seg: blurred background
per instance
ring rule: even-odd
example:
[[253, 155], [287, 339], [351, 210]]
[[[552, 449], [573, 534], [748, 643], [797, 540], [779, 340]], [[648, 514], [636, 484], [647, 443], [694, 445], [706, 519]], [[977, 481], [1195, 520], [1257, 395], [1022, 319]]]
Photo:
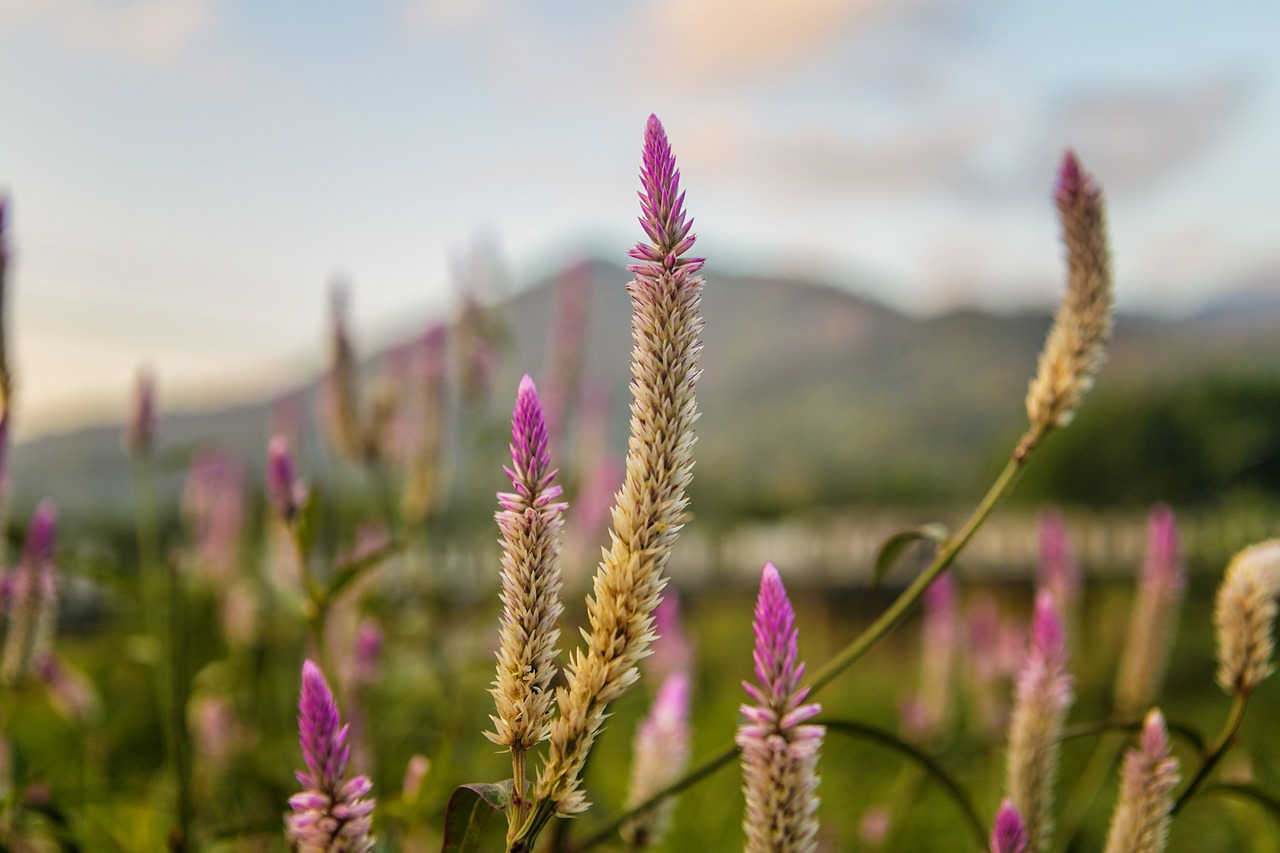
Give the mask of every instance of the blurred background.
[[[1108, 362], [1074, 424], [1047, 440], [1011, 499], [959, 562], [970, 612], [995, 601], [1014, 629], [1026, 615], [1041, 548], [1035, 517], [1047, 503], [1062, 507], [1088, 587], [1074, 626], [1100, 626], [1076, 649], [1081, 700], [1073, 720], [1102, 719], [1153, 502], [1174, 506], [1193, 579], [1165, 702], [1170, 716], [1212, 734], [1226, 702], [1212, 687], [1211, 597], [1226, 559], [1241, 546], [1280, 533], [1280, 68], [1280, 7], [1270, 0], [1045, 4], [989, 0], [663, 0], [576, 5], [506, 0], [393, 0], [319, 8], [228, 0], [0, 0], [0, 185], [9, 258], [5, 315], [14, 383], [10, 539], [41, 496], [57, 500], [63, 533], [63, 649], [108, 700], [70, 741], [42, 705], [19, 712], [27, 753], [54, 755], [51, 789], [121, 850], [146, 849], [165, 833], [156, 709], [142, 702], [156, 657], [131, 598], [137, 565], [131, 461], [119, 445], [140, 370], [157, 377], [159, 534], [168, 560], [192, 568], [191, 727], [209, 702], [227, 700], [234, 757], [195, 771], [209, 799], [197, 825], [231, 849], [279, 849], [279, 818], [297, 759], [292, 704], [302, 637], [297, 591], [260, 489], [269, 437], [289, 436], [304, 474], [327, 501], [321, 549], [332, 567], [371, 536], [403, 534], [410, 545], [350, 607], [386, 630], [383, 673], [365, 688], [378, 795], [433, 828], [451, 785], [506, 773], [476, 728], [484, 718], [497, 604], [494, 512], [516, 383], [525, 372], [537, 381], [552, 420], [552, 450], [572, 502], [565, 563], [574, 595], [586, 586], [626, 450], [629, 308], [625, 251], [640, 237], [636, 196], [643, 126], [651, 111], [663, 120], [679, 162], [707, 279], [692, 517], [670, 566], [700, 652], [695, 677], [697, 750], [717, 745], [736, 722], [753, 590], [766, 559], [778, 564], [798, 600], [804, 656], [820, 664], [880, 611], [922, 557], [912, 551], [880, 593], [864, 585], [879, 543], [907, 525], [961, 522], [999, 470], [1025, 424], [1023, 397], [1064, 281], [1051, 185], [1064, 148], [1073, 148], [1106, 190], [1120, 311]], [[943, 850], [959, 822], [935, 789], [866, 744], [837, 743], [825, 759], [827, 844]], [[910, 621], [825, 698], [832, 712], [895, 729], [919, 650], [919, 624]], [[335, 451], [328, 401], [336, 323], [355, 347], [357, 403], [377, 426], [377, 464]], [[1276, 849], [1273, 819], [1238, 805], [1187, 811], [1170, 849]], [[736, 830], [742, 807], [732, 771], [688, 795], [671, 849], [710, 849]], [[1002, 755], [972, 709], [938, 747], [989, 815], [999, 800]], [[1233, 774], [1280, 789], [1280, 754], [1256, 718]], [[599, 767], [625, 761], [642, 690], [623, 702]], [[395, 798], [412, 752], [435, 761], [423, 804]], [[914, 816], [876, 842], [859, 822], [885, 802]], [[411, 489], [424, 453], [432, 466], [412, 519], [378, 490]], [[1111, 788], [1084, 810], [1081, 850], [1101, 843]], [[595, 771], [605, 817], [622, 801], [625, 775]], [[1280, 705], [1271, 683], [1258, 692], [1259, 720]], [[1071, 779], [1089, 763], [1084, 745], [1064, 758]], [[217, 547], [225, 572], [206, 572]]]

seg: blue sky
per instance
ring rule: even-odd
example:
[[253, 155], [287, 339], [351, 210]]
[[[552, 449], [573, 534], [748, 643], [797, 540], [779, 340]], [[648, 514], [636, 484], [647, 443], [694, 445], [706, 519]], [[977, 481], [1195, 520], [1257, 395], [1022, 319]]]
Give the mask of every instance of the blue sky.
[[823, 275], [912, 310], [936, 311], [965, 302], [1011, 307], [1052, 302], [1058, 289], [1060, 252], [1048, 192], [1061, 148], [1072, 145], [1108, 190], [1120, 299], [1126, 307], [1185, 312], [1216, 292], [1280, 282], [1280, 49], [1280, 6], [1273, 1], [1032, 3], [1009, 0], [667, 0], [586, 4], [500, 0], [394, 0], [346, 4], [261, 3], [244, 0], [0, 0], [0, 189], [11, 197], [12, 299], [22, 433], [122, 409], [137, 364], [153, 365], [169, 400], [187, 404], [271, 390], [320, 364], [326, 285], [335, 274], [350, 277], [357, 330], [369, 336], [410, 327], [449, 310], [458, 291], [450, 271], [478, 242], [496, 245], [516, 285], [552, 271], [585, 246], [621, 257], [635, 237], [637, 172], [643, 124], [650, 111], [663, 118], [679, 159], [714, 287], [714, 267], [792, 269]]

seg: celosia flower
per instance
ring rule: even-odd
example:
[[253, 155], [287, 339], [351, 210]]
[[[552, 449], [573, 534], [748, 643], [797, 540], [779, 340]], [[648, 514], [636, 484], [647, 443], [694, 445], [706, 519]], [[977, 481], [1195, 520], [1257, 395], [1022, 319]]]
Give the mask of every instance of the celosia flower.
[[1066, 715], [1073, 698], [1073, 679], [1066, 669], [1067, 652], [1065, 631], [1051, 594], [1043, 589], [1037, 595], [1028, 658], [1017, 679], [1014, 707], [1011, 716], [1008, 747], [1006, 793], [1023, 819], [1031, 851], [1045, 851], [1049, 847], [1053, 826], [1052, 802], [1059, 752], [1059, 741]]
[[195, 455], [189, 467], [182, 498], [183, 510], [193, 530], [197, 556], [201, 566], [216, 583], [226, 585], [236, 573], [239, 542], [244, 513], [243, 495], [244, 485], [244, 469], [238, 461], [220, 453], [200, 452]]
[[1218, 654], [1217, 682], [1229, 694], [1248, 695], [1274, 668], [1272, 657], [1274, 649], [1273, 631], [1277, 611], [1276, 596], [1280, 589], [1280, 539], [1273, 539], [1251, 546], [1238, 553], [1230, 563], [1218, 592], [1214, 615]]
[[685, 632], [681, 616], [680, 597], [673, 586], [664, 590], [663, 598], [654, 612], [654, 630], [656, 638], [650, 656], [644, 660], [645, 675], [654, 679], [656, 683], [663, 684], [673, 673], [689, 673], [693, 662], [693, 648]]
[[1173, 803], [1172, 793], [1179, 781], [1178, 760], [1171, 756], [1168, 736], [1163, 717], [1158, 709], [1153, 709], [1147, 715], [1140, 738], [1139, 748], [1130, 750], [1125, 757], [1120, 794], [1107, 837], [1104, 853], [1161, 853], [1165, 850]]
[[[0, 193], [0, 425], [6, 425], [10, 407], [11, 378], [9, 373], [8, 360], [7, 324], [5, 318], [6, 294], [5, 286], [9, 257], [6, 226], [8, 199]], [[0, 455], [0, 486], [3, 486], [3, 457]], [[4, 452], [5, 443], [0, 443], [0, 454]]]
[[909, 730], [916, 740], [927, 740], [942, 734], [951, 721], [954, 699], [955, 669], [958, 649], [959, 629], [954, 578], [949, 571], [938, 577], [925, 591], [922, 604], [923, 611], [921, 632], [922, 652], [918, 705], [914, 728]]
[[515, 492], [498, 494], [501, 510], [496, 514], [503, 551], [501, 574], [502, 617], [496, 677], [492, 691], [496, 703], [495, 732], [485, 734], [491, 740], [521, 754], [548, 737], [554, 698], [549, 685], [555, 674], [561, 603], [560, 540], [565, 504], [554, 500], [562, 494], [561, 487], [552, 483], [556, 472], [551, 466], [545, 422], [533, 381], [526, 374], [520, 382], [512, 419], [511, 467], [505, 468]]
[[1040, 588], [1046, 588], [1054, 595], [1057, 606], [1064, 615], [1068, 613], [1078, 599], [1081, 587], [1081, 573], [1064, 517], [1055, 509], [1046, 509], [1037, 514], [1037, 527], [1039, 547], [1039, 563], [1038, 580]]
[[1006, 721], [1006, 700], [1001, 694], [998, 683], [1006, 673], [1001, 657], [999, 644], [1000, 616], [997, 603], [988, 593], [977, 597], [969, 608], [966, 633], [967, 647], [966, 673], [974, 704], [978, 712], [977, 717], [985, 734], [993, 737], [1004, 728]]
[[[665, 678], [648, 714], [639, 724], [633, 743], [633, 763], [627, 807], [633, 808], [667, 787], [681, 776], [687, 766], [690, 753], [689, 706], [689, 678], [685, 672], [675, 671]], [[634, 851], [657, 845], [668, 831], [676, 801], [674, 797], [668, 797], [656, 806], [632, 818], [621, 828], [621, 835]]]
[[299, 731], [303, 758], [307, 769], [296, 774], [305, 791], [289, 798], [293, 813], [286, 815], [286, 834], [296, 853], [368, 853], [373, 847], [370, 823], [375, 801], [366, 798], [373, 786], [364, 775], [345, 779], [350, 753], [347, 727], [342, 725], [335, 700], [320, 670], [309, 660], [303, 666], [301, 695], [299, 705]]
[[1026, 853], [1028, 842], [1028, 836], [1022, 820], [1011, 800], [1005, 799], [997, 813], [990, 839], [990, 853]]
[[412, 524], [422, 524], [433, 515], [439, 504], [440, 457], [443, 434], [445, 383], [446, 331], [444, 324], [433, 324], [416, 345], [413, 366], [418, 405], [413, 428], [401, 508], [406, 521]]
[[1185, 586], [1185, 571], [1180, 553], [1178, 529], [1172, 512], [1165, 504], [1154, 506], [1149, 515], [1146, 557], [1134, 602], [1127, 640], [1117, 673], [1115, 688], [1116, 712], [1127, 719], [1144, 709], [1155, 696], [1164, 677], [1177, 623], [1178, 610]]
[[331, 326], [330, 331], [330, 368], [323, 387], [324, 405], [331, 441], [338, 452], [352, 461], [365, 462], [371, 450], [361, 423], [358, 380], [354, 350], [349, 333], [347, 287], [335, 282], [330, 291]]
[[308, 489], [305, 481], [297, 476], [287, 439], [282, 435], [275, 435], [269, 444], [266, 477], [266, 488], [268, 497], [275, 511], [286, 524], [291, 524], [306, 501]]
[[155, 396], [155, 378], [149, 370], [143, 369], [137, 373], [133, 402], [124, 437], [125, 448], [135, 456], [144, 456], [152, 450], [155, 441], [156, 427]]
[[739, 727], [735, 740], [741, 752], [746, 806], [744, 821], [747, 853], [799, 853], [816, 850], [818, 826], [816, 789], [819, 781], [816, 766], [825, 729], [805, 722], [820, 712], [818, 704], [803, 704], [809, 690], [800, 686], [805, 664], [798, 662], [798, 632], [793, 611], [779, 574], [772, 564], [765, 565], [753, 623], [755, 638], [754, 662], [757, 684], [743, 683], [756, 705], [744, 704], [741, 709], [748, 721]]
[[1081, 399], [1093, 383], [1104, 356], [1104, 348], [1112, 330], [1113, 294], [1102, 191], [1091, 176], [1082, 169], [1073, 152], [1068, 151], [1062, 160], [1055, 193], [1067, 254], [1068, 278], [1066, 291], [1039, 359], [1037, 375], [1030, 384], [1025, 405], [1033, 431], [1019, 448], [1019, 455], [1025, 455], [1045, 431], [1069, 424]]
[[638, 246], [629, 254], [642, 262], [628, 267], [636, 276], [628, 287], [633, 301], [632, 399], [626, 475], [614, 508], [610, 547], [597, 570], [588, 604], [589, 631], [586, 651], [575, 651], [566, 667], [567, 687], [558, 692], [559, 716], [552, 725], [550, 757], [538, 779], [538, 798], [553, 803], [561, 815], [577, 814], [588, 806], [580, 789], [580, 771], [603, 723], [606, 708], [638, 678], [637, 666], [652, 638], [652, 615], [664, 583], [662, 574], [685, 517], [686, 489], [692, 477], [693, 424], [697, 416], [695, 394], [701, 320], [698, 312], [702, 279], [693, 275], [703, 264], [702, 259], [679, 257], [693, 245], [692, 221], [686, 218], [675, 160], [661, 123], [652, 115], [646, 129], [641, 195], [642, 225], [654, 243]]
[[57, 571], [53, 558], [57, 509], [48, 498], [39, 504], [30, 521], [20, 564], [10, 577], [8, 595], [9, 603], [3, 660], [0, 672], [4, 684], [12, 685], [23, 679], [30, 671], [33, 663], [49, 651], [56, 626], [58, 586]]
[[549, 393], [545, 396], [548, 431], [554, 443], [562, 439], [566, 415], [573, 403], [578, 390], [582, 369], [592, 292], [591, 267], [589, 261], [577, 262], [561, 274], [556, 281], [555, 308], [551, 341]]

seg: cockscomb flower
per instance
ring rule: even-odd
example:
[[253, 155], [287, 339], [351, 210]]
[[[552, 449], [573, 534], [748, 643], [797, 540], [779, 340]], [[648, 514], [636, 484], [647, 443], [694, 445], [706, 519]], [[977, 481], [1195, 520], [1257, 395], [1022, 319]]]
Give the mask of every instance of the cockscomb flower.
[[266, 491], [272, 507], [286, 524], [291, 524], [307, 500], [308, 488], [304, 480], [297, 476], [288, 440], [282, 435], [275, 435], [269, 443], [266, 476]]
[[990, 839], [990, 853], [1026, 853], [1028, 841], [1027, 834], [1021, 817], [1010, 799], [1005, 799], [997, 813]]
[[[690, 731], [689, 727], [690, 685], [687, 673], [678, 671], [669, 675], [663, 682], [647, 716], [639, 723], [633, 743], [633, 761], [627, 808], [634, 808], [667, 787], [682, 775], [688, 763], [690, 752]], [[656, 806], [630, 819], [621, 829], [621, 835], [633, 850], [640, 850], [658, 844], [668, 831], [676, 801], [674, 797], [668, 797]]]
[[931, 583], [924, 593], [922, 607], [921, 644], [922, 648], [918, 718], [913, 733], [918, 740], [928, 740], [944, 733], [951, 722], [953, 713], [957, 661], [959, 649], [960, 626], [956, 603], [957, 594], [953, 575], [947, 571]]
[[1066, 634], [1052, 596], [1048, 591], [1042, 590], [1037, 594], [1027, 661], [1017, 678], [1014, 705], [1011, 716], [1008, 744], [1006, 793], [1024, 822], [1031, 851], [1045, 851], [1049, 847], [1053, 826], [1053, 795], [1059, 752], [1059, 741], [1066, 715], [1073, 698], [1073, 680], [1067, 669]]
[[504, 468], [515, 491], [497, 495], [501, 510], [496, 514], [502, 547], [501, 582], [502, 612], [496, 678], [491, 692], [496, 703], [495, 732], [485, 732], [491, 741], [511, 749], [519, 769], [517, 783], [523, 784], [521, 755], [548, 736], [554, 699], [550, 684], [555, 675], [561, 601], [560, 537], [566, 504], [556, 501], [563, 489], [552, 482], [557, 472], [551, 468], [545, 420], [533, 381], [526, 375], [520, 381], [512, 418], [511, 466]]
[[679, 595], [674, 587], [668, 587], [664, 592], [662, 600], [654, 612], [654, 628], [656, 640], [653, 644], [651, 655], [645, 659], [644, 674], [660, 684], [666, 681], [669, 675], [679, 672], [688, 673], [693, 665], [694, 649], [684, 629]]
[[309, 660], [303, 665], [301, 698], [299, 704], [299, 729], [302, 754], [307, 769], [296, 774], [305, 791], [289, 798], [293, 813], [286, 815], [286, 833], [295, 853], [367, 853], [374, 847], [370, 824], [375, 801], [367, 797], [373, 786], [364, 775], [345, 779], [350, 755], [347, 727], [342, 725], [335, 700], [320, 670]]
[[194, 456], [189, 467], [182, 496], [182, 510], [193, 530], [198, 561], [211, 579], [224, 586], [236, 575], [239, 542], [244, 515], [244, 469], [239, 461], [224, 454], [204, 451]]
[[1276, 597], [1280, 589], [1280, 539], [1272, 539], [1244, 549], [1231, 560], [1218, 593], [1214, 613], [1218, 658], [1217, 682], [1228, 694], [1247, 695], [1274, 669], [1272, 658], [1274, 648], [1273, 630], [1277, 612]]
[[1039, 550], [1038, 582], [1040, 587], [1048, 589], [1054, 596], [1059, 610], [1065, 615], [1075, 604], [1079, 596], [1082, 583], [1080, 567], [1063, 515], [1056, 509], [1048, 508], [1038, 512], [1036, 520]]
[[349, 332], [348, 309], [348, 290], [343, 284], [335, 283], [330, 290], [330, 367], [323, 386], [323, 400], [331, 441], [338, 452], [352, 461], [365, 462], [373, 450], [366, 438], [361, 420], [359, 385], [354, 349]]
[[56, 627], [58, 587], [57, 570], [53, 560], [57, 512], [52, 501], [45, 499], [37, 507], [30, 521], [20, 564], [8, 580], [8, 615], [3, 660], [0, 666], [0, 676], [6, 686], [15, 684], [30, 674], [33, 663], [49, 651]]
[[557, 693], [560, 714], [552, 726], [550, 756], [538, 780], [539, 799], [553, 803], [560, 815], [576, 814], [588, 807], [579, 786], [581, 769], [603, 723], [606, 707], [638, 679], [637, 665], [652, 639], [652, 615], [665, 582], [662, 574], [685, 518], [687, 487], [692, 477], [696, 382], [698, 371], [701, 278], [693, 275], [703, 260], [679, 257], [693, 245], [692, 221], [685, 218], [678, 172], [662, 124], [652, 115], [646, 128], [642, 174], [642, 224], [653, 245], [640, 245], [630, 254], [644, 262], [628, 267], [636, 276], [627, 288], [633, 300], [632, 401], [625, 477], [612, 513], [611, 543], [598, 568], [588, 603], [589, 630], [586, 649], [574, 652], [566, 668], [567, 686]]
[[140, 369], [137, 375], [131, 411], [124, 437], [125, 448], [135, 456], [146, 456], [154, 446], [156, 431], [155, 390], [155, 377], [148, 369]]
[[747, 721], [739, 727], [735, 740], [741, 752], [746, 806], [744, 821], [747, 853], [798, 852], [816, 850], [818, 829], [817, 762], [825, 728], [804, 723], [820, 712], [820, 705], [803, 703], [809, 691], [800, 686], [805, 667], [798, 660], [798, 635], [794, 614], [779, 574], [773, 564], [765, 564], [754, 618], [755, 648], [753, 656], [757, 683], [743, 685], [757, 705], [744, 704], [741, 709]]
[[422, 524], [435, 513], [439, 504], [440, 478], [440, 463], [445, 406], [446, 328], [442, 323], [429, 327], [416, 346], [412, 368], [417, 401], [416, 419], [413, 424], [401, 506], [404, 518], [411, 524]]
[[1179, 781], [1178, 762], [1171, 754], [1168, 734], [1162, 714], [1157, 708], [1147, 714], [1141, 734], [1138, 748], [1127, 752], [1123, 768], [1120, 794], [1107, 837], [1104, 853], [1161, 853], [1165, 850], [1173, 803], [1172, 793]]
[[1185, 570], [1181, 556], [1178, 530], [1175, 518], [1168, 506], [1161, 504], [1151, 510], [1148, 520], [1147, 550], [1129, 625], [1128, 637], [1118, 670], [1115, 688], [1115, 708], [1121, 718], [1129, 718], [1148, 706], [1158, 691], [1166, 670], [1177, 624], [1178, 611], [1185, 587]]
[[1073, 151], [1066, 151], [1061, 164], [1054, 196], [1063, 232], [1068, 268], [1067, 288], [1041, 354], [1037, 374], [1030, 384], [1025, 406], [1033, 429], [1018, 450], [1024, 456], [1044, 432], [1069, 424], [1084, 394], [1089, 390], [1104, 357], [1104, 348], [1112, 332], [1113, 289], [1102, 192], [1092, 176], [1082, 169]]

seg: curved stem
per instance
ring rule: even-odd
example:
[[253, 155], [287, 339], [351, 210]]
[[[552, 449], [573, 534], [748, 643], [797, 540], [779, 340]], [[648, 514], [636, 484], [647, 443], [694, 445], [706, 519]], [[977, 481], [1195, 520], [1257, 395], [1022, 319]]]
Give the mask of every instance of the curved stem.
[[737, 748], [733, 747], [710, 758], [688, 772], [673, 784], [624, 812], [602, 826], [573, 848], [578, 853], [589, 849], [612, 838], [629, 819], [653, 808], [665, 799], [682, 791], [714, 773], [732, 761], [738, 754]]
[[[1047, 431], [1033, 426], [1024, 434], [1011, 458], [961, 529], [941, 546], [933, 561], [894, 601], [874, 622], [817, 672], [810, 685], [810, 696], [814, 695], [864, 654], [891, 629], [901, 622], [923, 595], [928, 586], [952, 563], [993, 512], [1013, 489], [1033, 451]], [[575, 849], [581, 851], [597, 845], [612, 836], [626, 820], [699, 781], [733, 759], [737, 754], [737, 748], [732, 746], [687, 773], [678, 780], [637, 806], [627, 810], [593, 834]]]
[[854, 721], [829, 721], [820, 719], [815, 722], [834, 732], [840, 732], [871, 741], [895, 750], [916, 762], [933, 778], [941, 784], [960, 810], [976, 842], [977, 849], [984, 850], [988, 847], [987, 831], [972, 801], [964, 790], [931, 756], [914, 746], [879, 728]]
[[[841, 673], [864, 654], [881, 638], [904, 619], [929, 586], [955, 559], [985, 522], [990, 515], [1012, 490], [1024, 467], [1030, 453], [1024, 452], [1012, 457], [960, 531], [945, 541], [931, 563], [872, 624], [816, 673], [811, 683], [811, 693], [815, 693]], [[1019, 447], [1027, 443], [1026, 436]], [[1032, 429], [1027, 436], [1036, 434]]]
[[1230, 712], [1222, 730], [1204, 755], [1200, 766], [1184, 791], [1177, 799], [1171, 813], [1176, 815], [1199, 790], [1228, 749], [1233, 745], [1246, 711], [1250, 694], [1246, 692], [1235, 693]]

